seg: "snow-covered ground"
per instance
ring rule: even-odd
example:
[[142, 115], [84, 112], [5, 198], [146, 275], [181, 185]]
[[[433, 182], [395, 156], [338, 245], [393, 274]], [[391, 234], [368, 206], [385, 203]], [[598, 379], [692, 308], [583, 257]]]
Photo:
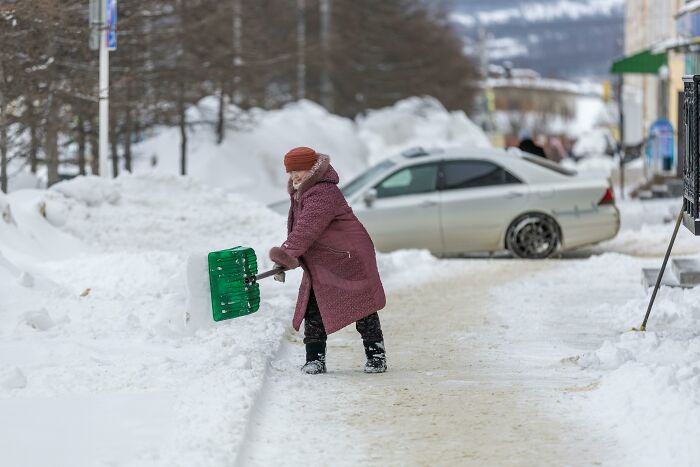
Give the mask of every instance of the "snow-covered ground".
[[[298, 361], [279, 357], [278, 349], [286, 334], [299, 276], [293, 273], [286, 285], [264, 282], [262, 310], [252, 316], [213, 325], [206, 318], [208, 306], [204, 252], [244, 244], [263, 252], [280, 241], [285, 221], [250, 198], [173, 176], [137, 175], [110, 181], [88, 177], [62, 183], [47, 191], [19, 191], [0, 198], [0, 337], [0, 460], [2, 465], [71, 465], [229, 465], [249, 432], [248, 424], [262, 390], [270, 360], [291, 372]], [[647, 334], [625, 332], [641, 321], [648, 296], [640, 286], [641, 267], [657, 266], [671, 231], [675, 202], [621, 202], [622, 232], [618, 238], [593, 249], [593, 257], [545, 262], [533, 273], [526, 262], [508, 261], [507, 270], [525, 275], [490, 290], [489, 310], [498, 314], [510, 331], [491, 344], [509, 349], [526, 367], [534, 362], [542, 373], [577, 370], [586, 383], [562, 399], [551, 413], [567, 421], [589, 418], [618, 441], [623, 465], [659, 465], [660, 460], [673, 459], [675, 465], [692, 465], [700, 456], [692, 442], [700, 432], [697, 422], [700, 404], [698, 292], [662, 289]], [[456, 273], [494, 273], [505, 261], [440, 261], [423, 252], [402, 252], [379, 256], [380, 267], [390, 295]], [[700, 244], [687, 232], [681, 230], [677, 251], [700, 256]], [[351, 440], [360, 433], [333, 419], [320, 429], [338, 429]], [[647, 457], [634, 446], [657, 442], [653, 456]], [[315, 429], [300, 420], [301, 430], [289, 430], [289, 435]], [[313, 398], [314, 385], [300, 387]], [[196, 317], [186, 325], [184, 318], [188, 312]], [[261, 253], [262, 268], [270, 265]], [[328, 456], [341, 456], [329, 447]]]

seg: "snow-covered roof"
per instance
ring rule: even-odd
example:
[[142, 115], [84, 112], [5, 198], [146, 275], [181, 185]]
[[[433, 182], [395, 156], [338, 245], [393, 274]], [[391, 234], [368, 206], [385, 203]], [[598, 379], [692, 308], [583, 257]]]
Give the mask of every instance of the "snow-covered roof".
[[700, 0], [693, 0], [689, 2], [688, 2], [682, 7], [678, 10], [677, 16], [680, 16], [690, 12], [692, 12], [700, 9]]
[[651, 53], [657, 54], [667, 52], [665, 51], [676, 49], [690, 45], [696, 44], [700, 43], [697, 38], [691, 38], [675, 37], [663, 40], [653, 45], [650, 49]]
[[562, 80], [546, 78], [512, 77], [514, 78], [489, 78], [484, 81], [484, 85], [489, 88], [499, 88], [510, 87], [561, 92], [579, 95], [601, 95], [602, 91], [601, 86], [593, 83], [578, 83]]

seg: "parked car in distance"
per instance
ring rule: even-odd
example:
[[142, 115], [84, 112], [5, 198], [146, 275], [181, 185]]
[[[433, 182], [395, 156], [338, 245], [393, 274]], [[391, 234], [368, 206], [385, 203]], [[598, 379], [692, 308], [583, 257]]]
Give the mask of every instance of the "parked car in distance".
[[[620, 219], [609, 180], [585, 178], [548, 160], [513, 149], [506, 150], [463, 147], [428, 150], [417, 148], [380, 162], [340, 187], [355, 213], [368, 230], [378, 250], [384, 252], [409, 248], [427, 249], [437, 256], [452, 256], [469, 253], [509, 250], [515, 257], [536, 259], [548, 257], [556, 253], [613, 238], [619, 230]], [[289, 207], [289, 199], [269, 206], [285, 215]]]

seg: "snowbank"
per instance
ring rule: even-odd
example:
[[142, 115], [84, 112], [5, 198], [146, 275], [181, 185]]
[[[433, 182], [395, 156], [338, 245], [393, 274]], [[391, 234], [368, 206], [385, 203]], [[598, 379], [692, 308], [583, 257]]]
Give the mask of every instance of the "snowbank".
[[[342, 181], [349, 180], [368, 165], [368, 149], [357, 134], [354, 121], [331, 114], [320, 106], [310, 101], [303, 100], [286, 106], [279, 110], [266, 111], [257, 108], [245, 113], [233, 106], [227, 109], [230, 121], [237, 121], [238, 129], [227, 129], [225, 140], [218, 146], [212, 125], [196, 125], [189, 130], [187, 175], [210, 186], [218, 187], [245, 194], [262, 202], [276, 201], [286, 196], [286, 175], [282, 161], [283, 155], [290, 149], [297, 146], [310, 146], [320, 152], [331, 155], [333, 165], [338, 170]], [[165, 128], [158, 131], [155, 136], [135, 146], [135, 151], [138, 156], [134, 169], [137, 173], [150, 172], [165, 174], [179, 174], [180, 133], [178, 128]], [[189, 110], [188, 119], [193, 122], [215, 122], [217, 99], [207, 98]], [[152, 167], [152, 158], [157, 159], [157, 165]]]
[[615, 158], [605, 155], [591, 155], [591, 156], [575, 161], [574, 159], [568, 158], [562, 160], [560, 164], [564, 167], [575, 170], [580, 176], [595, 178], [608, 178], [612, 176], [617, 167], [618, 163]]
[[[602, 465], [631, 466], [695, 466], [700, 458], [700, 446], [697, 442], [700, 432], [700, 289], [690, 290], [661, 289], [646, 333], [629, 332], [632, 326], [640, 326], [651, 294], [641, 287], [641, 268], [660, 266], [660, 259], [636, 258], [612, 252], [578, 261], [563, 261], [532, 276], [528, 281], [518, 280], [493, 290], [493, 310], [498, 312], [509, 328], [503, 340], [513, 356], [526, 368], [541, 368], [547, 383], [534, 376], [531, 384], [535, 387], [545, 384], [552, 384], [551, 398], [564, 417], [586, 425], [617, 453], [618, 459], [603, 459]], [[571, 387], [567, 375], [585, 383]], [[653, 449], [639, 448], [652, 445]]]
[[609, 154], [614, 148], [615, 143], [610, 132], [607, 128], [592, 128], [582, 133], [577, 140], [572, 149], [573, 153], [576, 157], [580, 157], [599, 156]]
[[[207, 185], [247, 195], [266, 204], [285, 198], [287, 179], [282, 162], [283, 155], [295, 146], [309, 146], [329, 155], [344, 184], [372, 164], [412, 146], [436, 147], [463, 144], [489, 148], [490, 142], [481, 129], [470, 121], [464, 112], [448, 112], [436, 99], [429, 97], [415, 97], [403, 100], [391, 107], [371, 111], [355, 120], [332, 114], [316, 103], [306, 100], [291, 103], [278, 110], [251, 109], [246, 112], [231, 104], [225, 110], [228, 126], [222, 144], [217, 144], [214, 128], [218, 117], [218, 98], [208, 97], [188, 109], [187, 175]], [[133, 145], [133, 172], [175, 175], [180, 174], [180, 149], [181, 139], [179, 127], [156, 128], [146, 139]], [[11, 168], [10, 191], [44, 187], [46, 176], [43, 168], [38, 175], [29, 174], [27, 167], [16, 165]]]
[[360, 137], [369, 147], [371, 157], [369, 162], [374, 163], [382, 159], [395, 155], [402, 150], [416, 146], [431, 147], [440, 147], [462, 145], [481, 147], [491, 147], [490, 143], [484, 132], [461, 111], [448, 112], [437, 99], [429, 97], [413, 97], [397, 102], [394, 106], [370, 111], [364, 116], [358, 116], [357, 121]]
[[[7, 197], [16, 216], [17, 225], [3, 224], [4, 233], [16, 229], [11, 245], [0, 235], [0, 253], [11, 253], [20, 259], [17, 267], [0, 260], [0, 335], [3, 339], [0, 351], [0, 450], [7, 465], [65, 465], [94, 465], [101, 462], [122, 465], [227, 465], [235, 454], [250, 406], [261, 384], [268, 360], [277, 348], [292, 305], [293, 281], [283, 290], [273, 284], [263, 285], [265, 296], [261, 311], [251, 317], [201, 329], [185, 326], [188, 258], [197, 251], [248, 244], [262, 251], [279, 242], [284, 232], [284, 220], [254, 201], [176, 177], [130, 176], [111, 181], [90, 177], [59, 184], [47, 192], [17, 192]], [[62, 249], [66, 236], [83, 249], [61, 258], [43, 257], [34, 237], [49, 249]], [[36, 284], [24, 283], [17, 277], [21, 267], [31, 267], [37, 277]], [[46, 217], [29, 215], [40, 202]], [[269, 260], [263, 257], [261, 267], [269, 266]], [[51, 427], [60, 422], [60, 433]], [[210, 309], [196, 310], [206, 316]], [[37, 443], [46, 449], [32, 449]], [[16, 280], [3, 280], [8, 274]]]
[[[680, 199], [661, 199], [641, 202], [637, 200], [618, 201], [617, 204], [621, 214], [621, 229], [616, 237], [595, 247], [597, 251], [617, 252], [637, 256], [661, 256], [665, 253], [673, 231], [680, 206]], [[700, 241], [685, 228], [681, 226], [672, 251], [673, 255], [684, 255], [700, 253]]]
[[[626, 332], [617, 338], [608, 340], [597, 350], [583, 355], [577, 363], [584, 369], [601, 374], [600, 388], [590, 396], [595, 408], [589, 414], [605, 415], [599, 421], [614, 430], [624, 444], [628, 465], [647, 466], [669, 465], [686, 466], [696, 465], [700, 457], [700, 444], [696, 441], [700, 435], [700, 289], [681, 290], [663, 288], [658, 296], [646, 333]], [[618, 329], [629, 328], [630, 324], [641, 322], [648, 303], [649, 296], [643, 296], [629, 301], [619, 308], [604, 304], [596, 313], [613, 317]], [[637, 447], [652, 445], [655, 449], [641, 450]]]
[[[342, 183], [351, 179], [370, 164], [393, 155], [407, 148], [418, 146], [437, 147], [463, 144], [489, 148], [490, 143], [481, 129], [471, 122], [464, 112], [448, 112], [436, 99], [415, 97], [400, 101], [392, 107], [371, 111], [355, 121], [331, 114], [317, 104], [305, 100], [290, 104], [279, 110], [267, 111], [259, 109], [243, 112], [233, 106], [227, 109], [230, 120], [237, 121], [238, 129], [228, 129], [222, 145], [217, 145], [211, 124], [194, 126], [189, 133], [188, 175], [209, 185], [244, 193], [261, 201], [268, 202], [284, 198], [286, 178], [281, 157], [291, 148], [297, 146], [310, 146], [331, 156], [334, 167], [338, 170]], [[135, 172], [179, 173], [179, 130], [175, 128], [159, 130], [155, 136], [135, 146], [138, 159], [135, 165]], [[189, 111], [188, 118], [194, 122], [215, 122], [217, 101], [207, 97]], [[157, 160], [157, 165], [152, 168], [152, 160]]]

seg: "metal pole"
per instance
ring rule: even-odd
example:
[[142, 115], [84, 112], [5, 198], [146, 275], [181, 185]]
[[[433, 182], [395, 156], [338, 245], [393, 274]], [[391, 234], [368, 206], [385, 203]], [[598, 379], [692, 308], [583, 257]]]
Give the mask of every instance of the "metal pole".
[[639, 329], [641, 331], [646, 331], [646, 325], [649, 317], [664, 274], [670, 254], [678, 232], [683, 216], [683, 209], [681, 209], [676, 222], [673, 234], [666, 252], [664, 260], [656, 282], [654, 290], [647, 309], [645, 317], [642, 324]]
[[109, 177], [108, 152], [109, 114], [109, 53], [107, 47], [107, 36], [108, 28], [106, 20], [107, 9], [106, 0], [100, 0], [101, 12], [100, 37], [99, 60], [99, 169], [101, 177]]
[[624, 98], [623, 94], [624, 90], [624, 74], [619, 74], [618, 102], [619, 124], [619, 135], [620, 139], [619, 148], [619, 153], [618, 157], [620, 158], [619, 162], [620, 178], [620, 195], [621, 199], [625, 199], [625, 179], [624, 175], [625, 166], [624, 168], [625, 160], [625, 147], [624, 116]]

